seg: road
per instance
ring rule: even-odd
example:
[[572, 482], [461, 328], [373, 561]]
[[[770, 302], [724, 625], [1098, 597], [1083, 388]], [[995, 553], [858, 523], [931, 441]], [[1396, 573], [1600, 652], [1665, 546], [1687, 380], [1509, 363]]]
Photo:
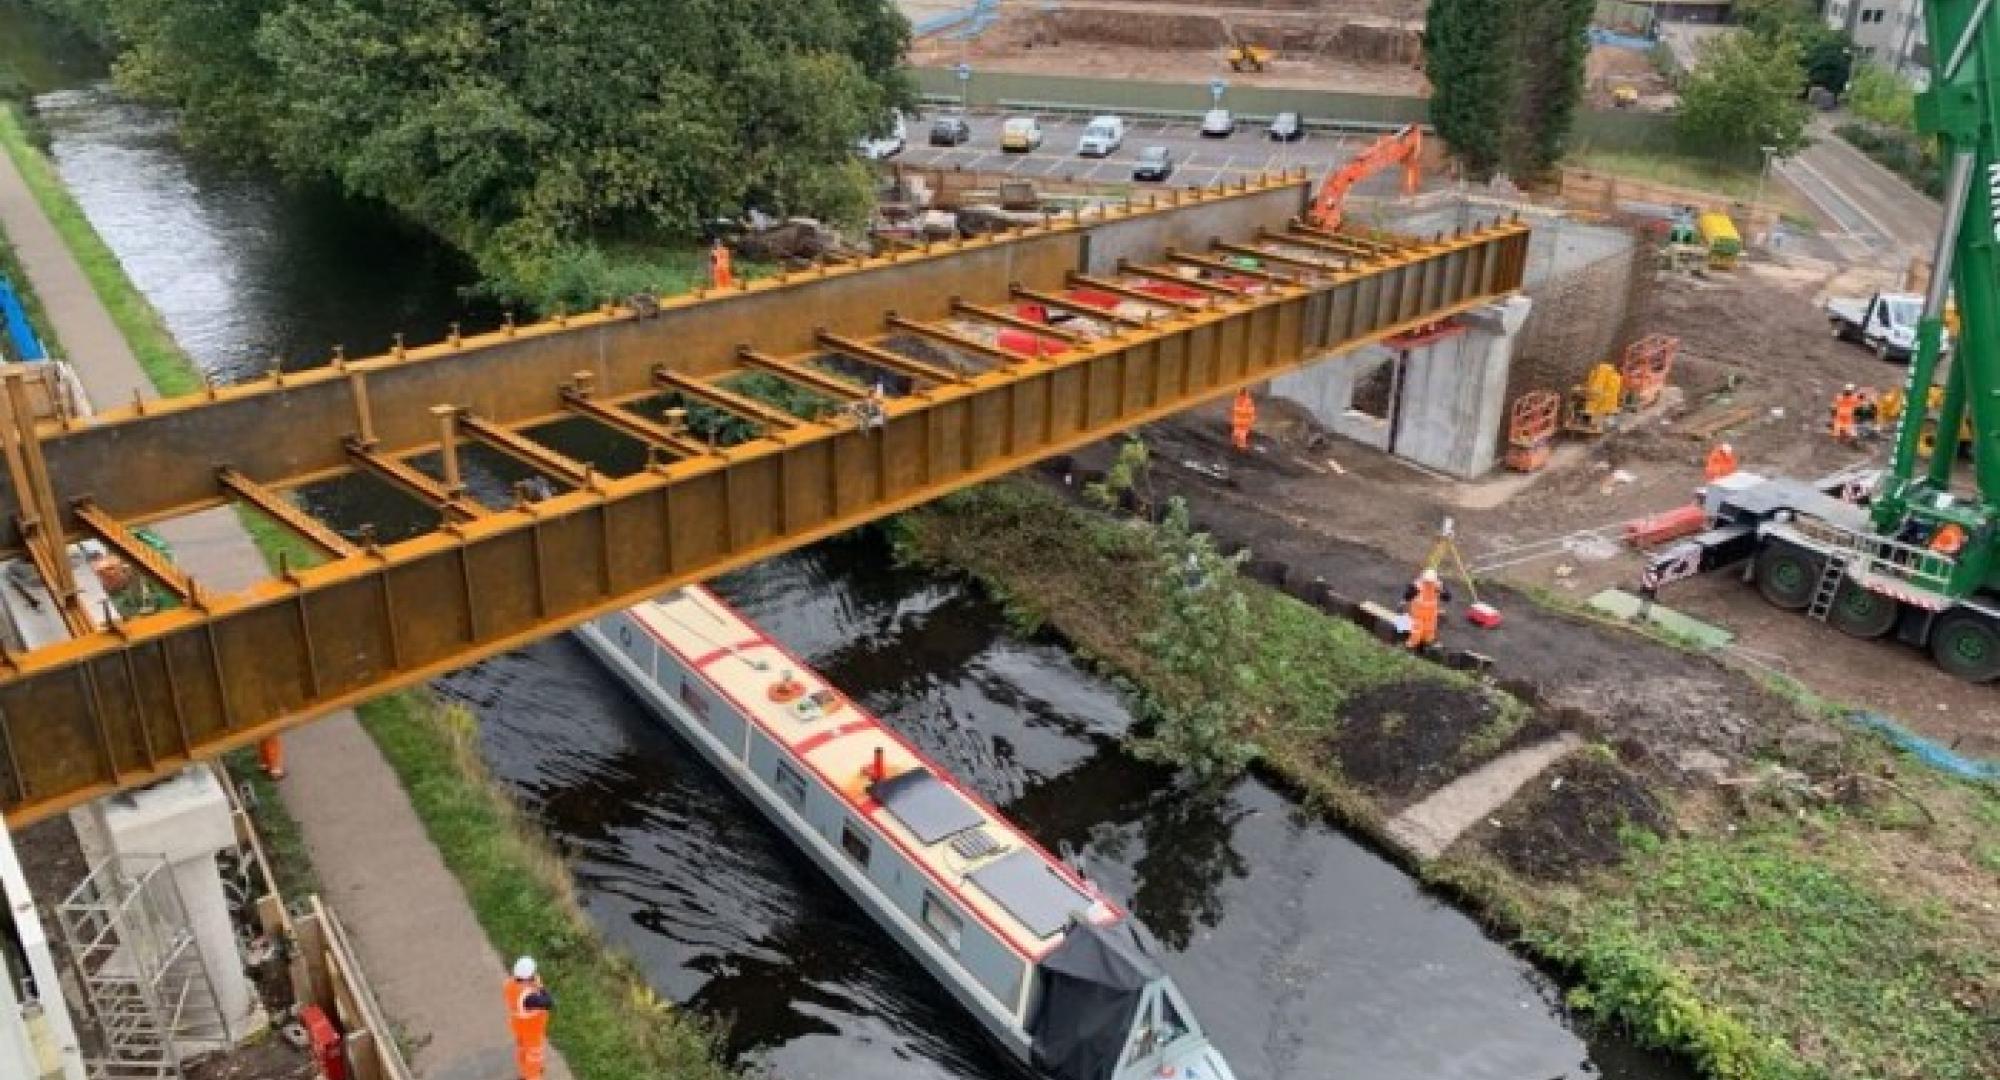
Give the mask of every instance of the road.
[[[908, 146], [892, 160], [920, 165], [956, 166], [969, 170], [1089, 181], [1130, 182], [1133, 162], [1145, 147], [1166, 146], [1177, 164], [1170, 183], [1197, 188], [1262, 172], [1304, 167], [1314, 177], [1347, 160], [1374, 139], [1372, 135], [1307, 132], [1297, 141], [1286, 143], [1270, 140], [1263, 125], [1239, 121], [1235, 134], [1227, 138], [1202, 137], [1194, 124], [1147, 120], [1130, 122], [1123, 146], [1108, 158], [1078, 157], [1076, 146], [1087, 119], [1041, 116], [1044, 139], [1040, 149], [1027, 153], [1003, 153], [998, 145], [1002, 114], [970, 114], [971, 140], [955, 147], [930, 146], [930, 117], [912, 118], [908, 125]], [[1378, 179], [1385, 191], [1393, 189], [1393, 181]]]
[[1914, 256], [1930, 257], [1943, 219], [1940, 204], [1872, 160], [1824, 127], [1815, 131], [1815, 142], [1794, 158], [1779, 161], [1775, 170], [1816, 206], [1832, 227], [1825, 234], [1845, 255], [1858, 261], [1874, 261], [1900, 270]]

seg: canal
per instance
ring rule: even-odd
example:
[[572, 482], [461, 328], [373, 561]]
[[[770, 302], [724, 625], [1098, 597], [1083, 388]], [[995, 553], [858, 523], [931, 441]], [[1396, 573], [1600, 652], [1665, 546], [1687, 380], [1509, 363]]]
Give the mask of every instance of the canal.
[[[1329, 1076], [1373, 1080], [1669, 1080], [1687, 1072], [1572, 1022], [1550, 980], [1390, 864], [1253, 778], [1220, 795], [1197, 795], [1118, 748], [1132, 719], [1121, 693], [1057, 645], [1011, 635], [1002, 611], [965, 585], [894, 565], [882, 541], [868, 533], [828, 542], [717, 582], [721, 594], [1016, 819], [1048, 848], [1072, 850], [1101, 887], [1135, 911], [1159, 940], [1166, 964], [1244, 1080]], [[855, 907], [564, 637], [453, 674], [440, 689], [478, 712], [490, 766], [570, 857], [587, 912], [669, 998], [729, 1022], [729, 1053], [786, 1077], [864, 1080], [1013, 1077], [971, 1021]], [[453, 253], [379, 210], [187, 156], [162, 112], [122, 101], [104, 84], [101, 60], [0, 0], [0, 64], [26, 54], [52, 153], [87, 214], [191, 355], [219, 379], [322, 361], [336, 343], [355, 354], [382, 348], [397, 331], [425, 341], [454, 321], [487, 326], [497, 313], [465, 297], [471, 269]], [[330, 509], [352, 522], [392, 516], [391, 508], [359, 496]]]

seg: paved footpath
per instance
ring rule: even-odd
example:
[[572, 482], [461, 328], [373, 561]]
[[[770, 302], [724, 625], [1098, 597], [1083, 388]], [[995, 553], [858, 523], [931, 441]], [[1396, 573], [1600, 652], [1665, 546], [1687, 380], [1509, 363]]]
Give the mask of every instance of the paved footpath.
[[[301, 826], [327, 901], [338, 912], [382, 1005], [414, 1051], [411, 1065], [424, 1080], [504, 1080], [515, 1075], [502, 993], [507, 968], [477, 922], [460, 885], [443, 863], [390, 766], [351, 711], [344, 710], [286, 735], [290, 776], [280, 787], [285, 803]], [[67, 247], [35, 202], [9, 157], [0, 151], [0, 222], [92, 402], [128, 402], [135, 387], [151, 398], [150, 382]], [[173, 547], [177, 564], [214, 591], [230, 593], [268, 576], [264, 560], [230, 510], [221, 509], [154, 526]], [[567, 1065], [551, 1050], [548, 1074], [554, 1080], [570, 1080]]]

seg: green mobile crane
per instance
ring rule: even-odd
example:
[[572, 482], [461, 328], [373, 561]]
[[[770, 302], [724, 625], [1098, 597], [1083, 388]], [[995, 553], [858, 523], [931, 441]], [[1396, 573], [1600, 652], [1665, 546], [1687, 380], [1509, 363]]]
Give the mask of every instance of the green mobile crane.
[[[1717, 567], [1739, 564], [1771, 603], [1820, 619], [1857, 638], [1889, 637], [1930, 650], [1939, 667], [1976, 683], [2000, 679], [2000, 249], [2000, 25], [1993, 0], [1930, 0], [1925, 6], [1933, 58], [1930, 87], [1917, 99], [1920, 130], [1938, 137], [1948, 168], [1945, 213], [1910, 370], [1903, 414], [1887, 469], [1808, 482], [1740, 473], [1709, 485], [1702, 492], [1711, 528], [1651, 560], [1642, 581], [1649, 594], [1663, 584]], [[1943, 349], [1945, 303], [1955, 287], [1963, 329], [1944, 379], [1934, 447], [1926, 463], [1919, 453], [1928, 397]], [[1970, 418], [1970, 476], [1959, 476], [1962, 422]]]

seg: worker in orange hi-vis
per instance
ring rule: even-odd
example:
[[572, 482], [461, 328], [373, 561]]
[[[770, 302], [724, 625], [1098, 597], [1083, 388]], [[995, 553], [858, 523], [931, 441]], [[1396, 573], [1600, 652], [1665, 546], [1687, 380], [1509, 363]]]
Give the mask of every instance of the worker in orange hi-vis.
[[732, 287], [734, 283], [731, 252], [721, 240], [717, 239], [712, 246], [710, 254], [711, 285], [718, 290]]
[[1409, 621], [1406, 646], [1412, 650], [1420, 650], [1436, 643], [1442, 605], [1451, 600], [1451, 594], [1441, 581], [1435, 569], [1426, 568], [1404, 595]]
[[1723, 442], [1714, 447], [1707, 456], [1704, 467], [1705, 481], [1713, 482], [1736, 472], [1738, 467], [1738, 458], [1730, 443]]
[[1955, 558], [1964, 547], [1967, 537], [1965, 530], [1956, 523], [1947, 521], [1942, 524], [1931, 537], [1927, 545], [1929, 550], [1937, 554]]
[[545, 1073], [546, 1031], [549, 1014], [553, 1007], [552, 997], [537, 976], [537, 964], [531, 957], [523, 956], [515, 962], [511, 977], [504, 986], [510, 1026], [516, 1046], [515, 1057], [520, 1080], [543, 1080]]
[[1230, 412], [1232, 444], [1239, 451], [1249, 451], [1251, 446], [1250, 438], [1256, 419], [1257, 411], [1255, 403], [1247, 389], [1240, 389], [1236, 395]]
[[1834, 438], [1843, 441], [1851, 441], [1857, 437], [1856, 414], [1862, 400], [1854, 384], [1848, 382], [1834, 400], [1831, 433]]
[[259, 742], [258, 753], [262, 769], [272, 781], [282, 781], [286, 775], [284, 748], [280, 736], [269, 736]]

